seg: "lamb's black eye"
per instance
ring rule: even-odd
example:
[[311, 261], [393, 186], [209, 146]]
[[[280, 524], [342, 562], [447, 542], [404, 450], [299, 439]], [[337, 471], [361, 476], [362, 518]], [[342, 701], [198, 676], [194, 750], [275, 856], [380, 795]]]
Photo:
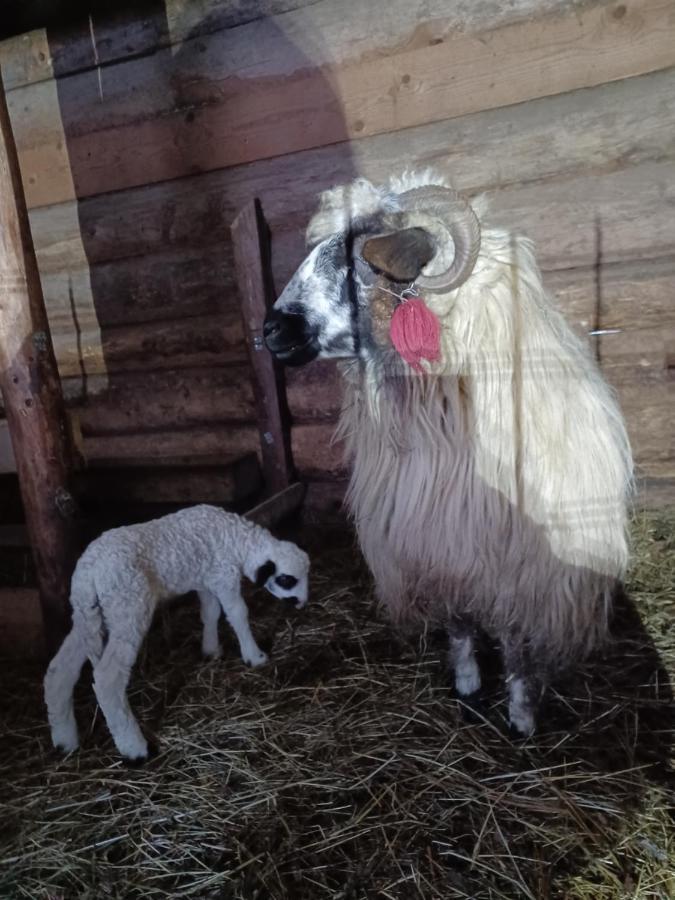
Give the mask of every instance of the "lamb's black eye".
[[297, 584], [298, 580], [297, 578], [291, 575], [286, 574], [282, 574], [275, 579], [277, 585], [284, 589], [291, 589]]

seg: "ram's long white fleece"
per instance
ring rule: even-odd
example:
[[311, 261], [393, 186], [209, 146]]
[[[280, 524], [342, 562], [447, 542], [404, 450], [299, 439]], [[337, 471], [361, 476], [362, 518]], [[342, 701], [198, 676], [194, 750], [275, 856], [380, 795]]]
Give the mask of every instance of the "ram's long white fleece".
[[[363, 551], [376, 579], [379, 596], [399, 621], [467, 615], [498, 637], [506, 635], [528, 646], [546, 668], [554, 669], [589, 651], [605, 632], [611, 595], [627, 564], [627, 498], [631, 489], [632, 459], [624, 425], [617, 403], [586, 347], [578, 340], [545, 292], [530, 241], [483, 225], [480, 254], [472, 275], [460, 288], [445, 295], [429, 294], [424, 299], [442, 323], [442, 361], [418, 377], [391, 355], [344, 364], [347, 387], [340, 425], [352, 469], [348, 498]], [[379, 209], [395, 209], [397, 192], [442, 180], [426, 173], [404, 178], [381, 190], [362, 182], [350, 190], [340, 188], [323, 195], [321, 209], [307, 230], [312, 241], [320, 240], [350, 220], [369, 217]], [[447, 260], [433, 260], [439, 270], [447, 266]], [[480, 216], [481, 201], [472, 204]]]
[[148, 747], [126, 699], [128, 677], [159, 601], [195, 590], [199, 592], [203, 630], [202, 648], [205, 655], [217, 656], [220, 651], [216, 627], [222, 609], [238, 638], [243, 659], [251, 665], [260, 665], [268, 659], [253, 639], [240, 586], [242, 575], [253, 581], [262, 574], [267, 590], [279, 597], [296, 597], [299, 606], [307, 601], [308, 556], [292, 543], [276, 540], [268, 531], [241, 517], [204, 504], [153, 521], [110, 530], [91, 543], [78, 562], [71, 584], [72, 630], [49, 667], [45, 679], [45, 696], [54, 745], [70, 751], [79, 745], [73, 706], [73, 688], [87, 657], [94, 667], [94, 685], [97, 698], [119, 751], [129, 758], [144, 758]]

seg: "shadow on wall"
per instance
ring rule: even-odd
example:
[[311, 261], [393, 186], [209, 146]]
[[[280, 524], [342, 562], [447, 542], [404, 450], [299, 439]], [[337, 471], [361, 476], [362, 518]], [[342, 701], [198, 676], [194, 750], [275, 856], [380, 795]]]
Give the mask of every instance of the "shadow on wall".
[[[138, 20], [127, 14], [92, 18], [93, 46], [87, 19], [66, 33], [50, 29], [48, 36], [56, 73], [59, 106], [77, 201], [77, 214], [88, 271], [87, 305], [93, 308], [100, 337], [99, 359], [81, 338], [83, 358], [91, 351], [92, 366], [80, 365], [81, 377], [71, 379], [84, 403], [81, 418], [82, 432], [97, 456], [106, 455], [105, 438], [115, 436], [109, 452], [135, 458], [231, 455], [257, 448], [254, 431], [236, 427], [251, 425], [255, 417], [246, 369], [246, 358], [228, 229], [238, 210], [255, 195], [279, 212], [295, 178], [302, 180], [302, 161], [275, 155], [286, 146], [285, 129], [295, 126], [318, 134], [320, 121], [330, 116], [341, 151], [338, 178], [349, 180], [355, 175], [339, 97], [302, 46], [285, 36], [282, 17], [260, 18], [245, 4], [216, 10], [191, 27], [186, 40], [166, 47], [184, 25], [158, 1], [145, 4]], [[266, 100], [267, 87], [284, 79], [273, 72], [279, 61], [284, 72], [312, 72], [312, 109], [318, 113], [290, 126]], [[291, 243], [285, 231], [279, 250], [272, 232], [272, 252], [283, 272], [305, 250], [295, 238], [300, 225], [296, 215]], [[92, 55], [88, 70], [69, 75], [74, 50]], [[113, 60], [118, 46], [138, 49], [138, 54], [119, 63]], [[315, 192], [334, 182], [334, 172], [323, 172]], [[238, 157], [237, 143], [251, 162], [230, 166], [227, 161]], [[277, 10], [299, 5], [276, 0], [265, 5]], [[304, 47], [320, 47], [321, 35], [309, 35]], [[88, 329], [75, 323], [73, 343]], [[71, 299], [71, 309], [77, 317], [78, 304]], [[157, 432], [169, 432], [158, 445]]]

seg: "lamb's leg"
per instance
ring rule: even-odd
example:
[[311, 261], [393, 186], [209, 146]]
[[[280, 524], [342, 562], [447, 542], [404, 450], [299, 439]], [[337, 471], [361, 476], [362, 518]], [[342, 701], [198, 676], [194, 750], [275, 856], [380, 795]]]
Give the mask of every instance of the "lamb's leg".
[[237, 636], [243, 661], [253, 667], [261, 666], [268, 661], [268, 656], [259, 648], [251, 631], [248, 616], [247, 606], [238, 588], [220, 590], [218, 594], [219, 600], [228, 621]]
[[449, 663], [454, 672], [455, 688], [459, 696], [466, 697], [476, 693], [481, 688], [481, 679], [479, 667], [475, 655], [475, 638], [472, 623], [463, 617], [453, 616], [448, 627], [449, 645], [448, 657]]
[[201, 619], [203, 624], [202, 645], [202, 654], [207, 657], [218, 658], [221, 654], [221, 649], [218, 637], [218, 623], [221, 613], [221, 607], [217, 596], [209, 591], [204, 590], [199, 593]]
[[126, 758], [136, 761], [147, 758], [148, 752], [147, 743], [133, 714], [129, 705], [126, 692], [132, 668], [135, 662], [150, 621], [137, 623], [134, 628], [122, 633], [117, 629], [110, 633], [107, 645], [98, 663], [94, 669], [94, 688], [99, 705], [102, 711], [118, 751]]
[[73, 690], [88, 654], [79, 632], [73, 629], [68, 635], [47, 669], [44, 681], [44, 693], [53, 744], [58, 749], [68, 752], [75, 750], [79, 746], [78, 733], [73, 704]]
[[544, 679], [533, 664], [529, 653], [522, 641], [511, 635], [502, 640], [505, 673], [509, 694], [509, 721], [513, 730], [523, 736], [530, 736], [535, 730], [537, 709], [545, 687]]

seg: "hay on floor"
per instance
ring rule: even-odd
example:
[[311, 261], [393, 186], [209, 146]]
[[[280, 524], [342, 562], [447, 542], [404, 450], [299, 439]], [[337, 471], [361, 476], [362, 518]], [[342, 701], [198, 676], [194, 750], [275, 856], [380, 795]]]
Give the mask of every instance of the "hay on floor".
[[274, 656], [266, 669], [248, 671], [239, 660], [232, 637], [223, 626], [224, 659], [204, 664], [199, 657], [199, 615], [192, 602], [160, 614], [131, 685], [131, 702], [146, 730], [158, 734], [159, 755], [138, 770], [120, 763], [94, 703], [88, 672], [77, 691], [83, 750], [64, 759], [51, 752], [41, 698], [41, 668], [3, 665], [0, 851], [1, 898], [244, 898], [440, 898], [567, 898], [573, 900], [675, 897], [672, 758], [673, 716], [671, 680], [675, 674], [675, 516], [641, 516], [635, 523], [636, 558], [629, 586], [632, 601], [620, 610], [614, 647], [550, 694], [539, 733], [527, 742], [512, 741], [505, 728], [505, 703], [493, 652], [485, 657], [492, 674], [481, 709], [468, 710], [454, 697], [445, 671], [443, 641], [433, 633], [411, 642], [395, 636], [375, 608], [370, 580], [349, 539], [316, 539], [311, 606], [293, 613], [261, 593], [251, 596], [253, 629]]

